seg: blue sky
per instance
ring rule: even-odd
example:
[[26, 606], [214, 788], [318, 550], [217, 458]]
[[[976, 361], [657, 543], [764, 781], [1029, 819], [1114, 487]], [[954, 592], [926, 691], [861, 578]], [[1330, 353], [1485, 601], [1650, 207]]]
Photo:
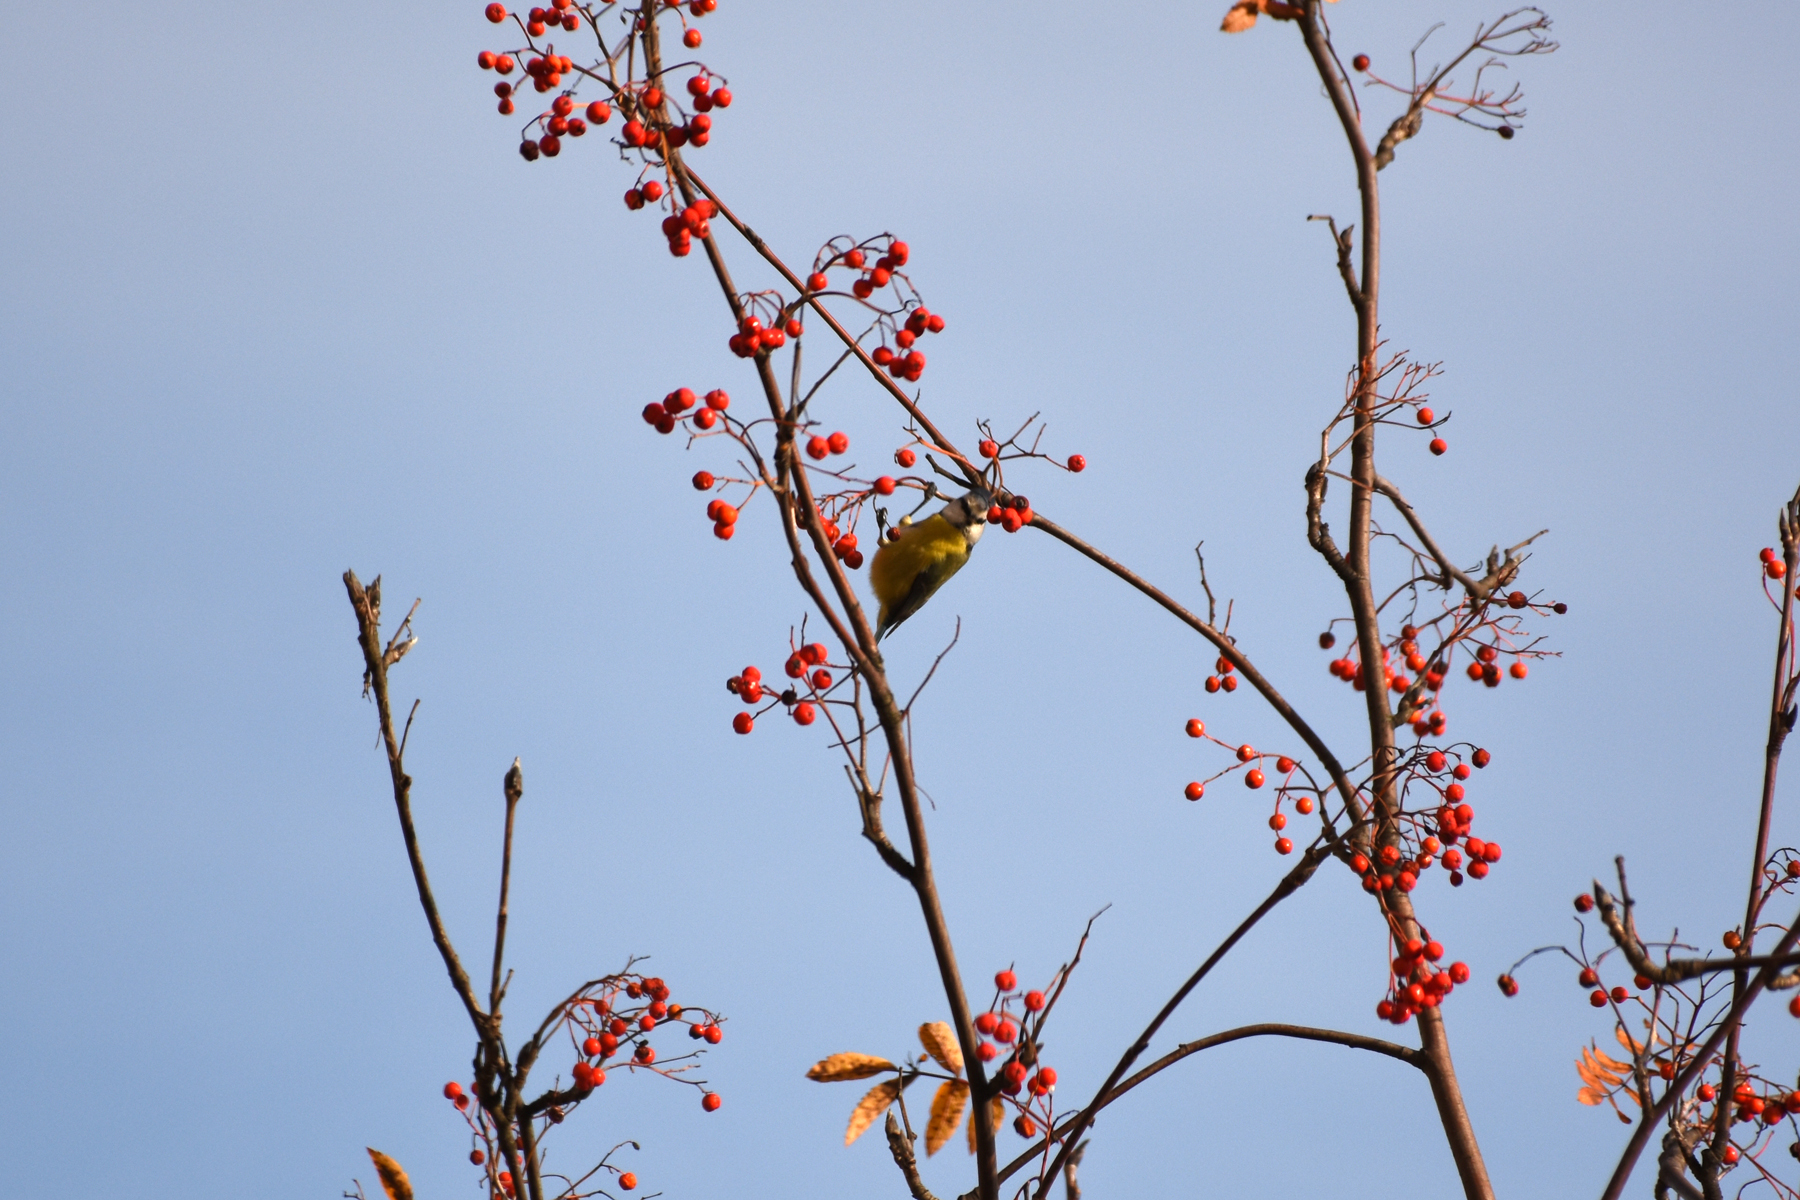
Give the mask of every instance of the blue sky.
[[[465, 1073], [471, 1041], [411, 896], [339, 574], [384, 575], [390, 605], [421, 595], [420, 647], [395, 674], [399, 693], [424, 698], [409, 755], [422, 834], [451, 928], [473, 958], [491, 917], [502, 772], [519, 754], [526, 776], [512, 932], [515, 1022], [638, 952], [686, 999], [732, 1017], [707, 1070], [727, 1104], [706, 1116], [687, 1090], [632, 1080], [564, 1128], [553, 1165], [631, 1136], [647, 1191], [899, 1195], [881, 1146], [838, 1144], [854, 1091], [800, 1078], [831, 1050], [898, 1054], [942, 1007], [912, 901], [869, 852], [818, 727], [733, 736], [723, 679], [751, 661], [772, 670], [803, 611], [764, 511], [716, 543], [687, 476], [718, 461], [646, 431], [637, 410], [675, 386], [750, 388], [701, 258], [672, 259], [599, 138], [527, 167], [473, 59], [494, 37], [477, 4], [168, 4], [98, 14], [24, 5], [0, 19], [21, 82], [0, 123], [0, 404], [4, 802], [5, 1122], [41, 1195], [333, 1197], [367, 1169], [365, 1143], [396, 1155], [428, 1197], [477, 1188], [440, 1085]], [[1546, 630], [1563, 655], [1497, 692], [1452, 684], [1452, 731], [1491, 747], [1476, 830], [1507, 848], [1487, 882], [1422, 894], [1426, 918], [1478, 979], [1446, 1009], [1468, 1102], [1502, 1194], [1592, 1195], [1624, 1138], [1612, 1115], [1575, 1105], [1572, 1058], [1601, 1027], [1562, 966], [1539, 968], [1510, 1003], [1485, 982], [1530, 947], [1571, 936], [1568, 897], [1627, 854], [1645, 925], [1711, 943], [1741, 909], [1774, 631], [1754, 564], [1800, 474], [1793, 71], [1800, 17], [1783, 8], [1581, 5], [1553, 8], [1560, 53], [1516, 65], [1531, 114], [1513, 142], [1435, 122], [1386, 170], [1386, 335], [1446, 371], [1434, 393], [1452, 452], [1395, 437], [1383, 462], [1462, 560], [1548, 525], [1525, 577], [1572, 607]], [[932, 342], [923, 400], [955, 436], [1043, 411], [1057, 452], [1084, 452], [1089, 471], [1016, 480], [1039, 508], [1192, 601], [1197, 540], [1245, 648], [1333, 740], [1352, 744], [1361, 712], [1313, 641], [1341, 606], [1304, 538], [1301, 475], [1341, 391], [1353, 330], [1316, 212], [1354, 213], [1350, 165], [1291, 28], [1216, 34], [1224, 6], [720, 4], [702, 50], [738, 97], [694, 165], [792, 261], [838, 232], [905, 236], [914, 280], [950, 327]], [[972, 566], [892, 642], [896, 675], [915, 678], [961, 616], [964, 635], [918, 716], [940, 876], [965, 972], [1048, 977], [1092, 912], [1109, 903], [1050, 1050], [1070, 1102], [1087, 1091], [1165, 995], [1278, 877], [1259, 804], [1180, 801], [1180, 784], [1214, 768], [1179, 731], [1189, 715], [1272, 749], [1284, 735], [1248, 696], [1204, 697], [1208, 649], [1045, 537], [984, 541]], [[1353, 1198], [1454, 1186], [1420, 1079], [1329, 1047], [1250, 1044], [1209, 1052], [1106, 1115], [1083, 1171], [1092, 1196], [1318, 1189]], [[1380, 1032], [1381, 935], [1352, 878], [1330, 871], [1265, 923], [1169, 1027], [1170, 1042], [1265, 1018]], [[1465, 2], [1345, 3], [1334, 8], [1338, 45], [1392, 69], [1434, 20], [1450, 40], [1490, 11]], [[827, 410], [866, 464], [897, 446], [899, 422], [867, 381], [845, 381]], [[1790, 1070], [1800, 1039], [1772, 1007], [1753, 1032], [1769, 1071]], [[956, 1148], [926, 1167], [940, 1193], [968, 1183]], [[727, 246], [744, 287], [770, 283], [741, 246]]]

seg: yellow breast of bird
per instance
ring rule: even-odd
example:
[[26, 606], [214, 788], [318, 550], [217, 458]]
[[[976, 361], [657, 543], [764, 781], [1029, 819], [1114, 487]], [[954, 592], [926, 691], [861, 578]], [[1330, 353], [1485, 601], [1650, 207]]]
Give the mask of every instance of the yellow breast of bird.
[[881, 545], [870, 567], [871, 585], [884, 610], [892, 610], [909, 596], [917, 585], [926, 581], [932, 591], [964, 564], [969, 555], [969, 546], [963, 532], [938, 514], [908, 528], [898, 540]]

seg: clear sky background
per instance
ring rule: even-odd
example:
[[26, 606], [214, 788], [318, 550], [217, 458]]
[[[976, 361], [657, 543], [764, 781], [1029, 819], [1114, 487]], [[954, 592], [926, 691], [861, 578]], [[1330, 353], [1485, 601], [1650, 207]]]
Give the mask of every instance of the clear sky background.
[[[731, 1016], [707, 1070], [726, 1106], [709, 1117], [685, 1088], [619, 1077], [552, 1142], [552, 1167], [632, 1137], [643, 1186], [676, 1197], [902, 1195], [880, 1139], [840, 1146], [856, 1086], [807, 1083], [803, 1068], [832, 1050], [900, 1054], [944, 1008], [911, 897], [869, 851], [822, 733], [779, 722], [737, 738], [722, 681], [749, 661], [774, 670], [802, 606], [765, 508], [717, 543], [687, 476], [724, 458], [648, 432], [637, 411], [675, 386], [751, 388], [703, 260], [669, 258], [651, 216], [618, 202], [631, 177], [599, 137], [528, 167], [473, 58], [496, 37], [477, 4], [205, 5], [171, 2], [98, 11], [20, 4], [0, 17], [16, 85], [0, 125], [0, 532], [4, 1124], [34, 1195], [334, 1198], [382, 1147], [409, 1167], [423, 1197], [480, 1194], [441, 1083], [465, 1075], [472, 1042], [413, 900], [339, 574], [384, 575], [390, 611], [421, 595], [420, 647], [395, 674], [399, 696], [424, 698], [409, 755], [421, 832], [452, 932], [476, 961], [491, 925], [503, 770], [524, 758], [510, 1016], [524, 1024], [577, 981], [646, 953], [678, 998]], [[1386, 336], [1445, 368], [1448, 457], [1396, 435], [1383, 462], [1463, 561], [1548, 525], [1524, 580], [1572, 609], [1545, 629], [1564, 656], [1493, 692], [1451, 681], [1451, 732], [1491, 747], [1475, 829], [1507, 850], [1487, 882], [1419, 893], [1431, 928], [1477, 975], [1446, 1007], [1469, 1106], [1503, 1196], [1592, 1196], [1626, 1135], [1611, 1113], [1577, 1106], [1574, 1055], [1605, 1028], [1563, 966], [1542, 959], [1511, 1002], [1490, 981], [1524, 950], [1573, 935], [1568, 898], [1626, 853], [1647, 926], [1711, 944], [1741, 913], [1774, 632], [1754, 563], [1799, 475], [1795, 107], [1800, 15], [1785, 6], [1557, 4], [1558, 55], [1516, 64], [1531, 114], [1513, 142], [1436, 121], [1386, 170]], [[694, 165], [794, 262], [835, 233], [903, 235], [915, 280], [950, 328], [930, 341], [923, 399], [955, 436], [1043, 411], [1055, 453], [1084, 452], [1088, 473], [1016, 476], [1037, 507], [1193, 602], [1197, 540], [1247, 651], [1338, 744], [1354, 746], [1362, 711], [1313, 640], [1341, 607], [1328, 571], [1304, 545], [1302, 475], [1353, 355], [1352, 323], [1316, 211], [1355, 216], [1350, 162], [1292, 27], [1217, 34], [1224, 5], [720, 3], [703, 50], [738, 97]], [[1048, 1050], [1076, 1104], [1172, 988], [1278, 878], [1262, 803], [1233, 788], [1188, 805], [1180, 785], [1222, 764], [1179, 733], [1187, 716], [1270, 750], [1294, 747], [1251, 696], [1205, 697], [1208, 647], [1044, 536], [984, 541], [971, 567], [891, 643], [896, 676], [915, 679], [961, 616], [964, 636], [921, 708], [917, 741], [941, 881], [965, 973], [1045, 979], [1107, 903]], [[1394, 1063], [1327, 1047], [1256, 1042], [1201, 1055], [1106, 1114], [1083, 1169], [1090, 1196], [1446, 1194], [1455, 1184], [1422, 1080]], [[1332, 867], [1260, 928], [1170, 1023], [1163, 1044], [1266, 1018], [1381, 1033], [1382, 936], [1353, 878]], [[1333, 8], [1339, 46], [1391, 70], [1436, 19], [1446, 48], [1493, 9], [1465, 2], [1345, 3]], [[848, 380], [823, 411], [871, 467], [899, 443], [897, 414], [866, 381]], [[1755, 1054], [1779, 1077], [1800, 1053], [1795, 1023], [1771, 1005], [1753, 1025]], [[926, 1167], [941, 1195], [970, 1182], [957, 1145]], [[727, 238], [743, 287], [769, 279]]]

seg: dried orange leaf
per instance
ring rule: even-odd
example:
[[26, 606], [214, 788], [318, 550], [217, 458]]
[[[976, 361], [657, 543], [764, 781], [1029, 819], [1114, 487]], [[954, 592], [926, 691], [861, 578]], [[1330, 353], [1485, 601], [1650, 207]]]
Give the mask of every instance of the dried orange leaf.
[[412, 1200], [413, 1194], [408, 1177], [396, 1160], [372, 1148], [366, 1148], [379, 1176], [383, 1188], [389, 1200]]
[[934, 1097], [925, 1134], [927, 1156], [935, 1155], [950, 1138], [961, 1121], [970, 1093], [969, 1083], [961, 1079], [943, 1081]]
[[886, 1059], [875, 1056], [851, 1052], [845, 1052], [832, 1055], [818, 1062], [806, 1072], [806, 1077], [815, 1081], [833, 1082], [860, 1079], [897, 1069], [895, 1065]]
[[1577, 1094], [1578, 1103], [1589, 1106], [1597, 1106], [1604, 1102], [1606, 1097], [1604, 1092], [1595, 1089], [1591, 1087], [1582, 1087]]
[[961, 1075], [964, 1064], [960, 1047], [953, 1031], [947, 1023], [941, 1021], [924, 1024], [919, 1029], [919, 1037], [925, 1049], [940, 1066], [953, 1074]]
[[1227, 12], [1220, 29], [1227, 33], [1237, 33], [1247, 30], [1255, 25], [1259, 11], [1256, 0], [1240, 0]]
[[1583, 1083], [1604, 1093], [1609, 1092], [1623, 1082], [1629, 1070], [1629, 1064], [1617, 1061], [1591, 1046], [1583, 1048], [1580, 1059], [1576, 1063], [1577, 1072]]
[[900, 1094], [901, 1088], [898, 1079], [883, 1081], [865, 1094], [851, 1114], [845, 1137], [845, 1146], [850, 1145], [889, 1107]]
[[[990, 1125], [996, 1131], [1000, 1129], [1004, 1116], [1004, 1102], [998, 1097], [993, 1097], [990, 1102]], [[968, 1137], [969, 1153], [974, 1154], [977, 1150], [976, 1121], [972, 1115], [968, 1124]]]

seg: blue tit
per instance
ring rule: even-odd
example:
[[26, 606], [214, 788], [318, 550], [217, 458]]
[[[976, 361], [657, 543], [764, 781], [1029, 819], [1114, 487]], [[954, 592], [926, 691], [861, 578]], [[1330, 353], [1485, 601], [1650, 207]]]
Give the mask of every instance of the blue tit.
[[895, 526], [891, 539], [880, 546], [871, 564], [870, 580], [879, 603], [877, 641], [919, 610], [967, 561], [985, 526], [993, 496], [985, 491], [974, 491], [949, 502], [941, 511], [916, 524]]

